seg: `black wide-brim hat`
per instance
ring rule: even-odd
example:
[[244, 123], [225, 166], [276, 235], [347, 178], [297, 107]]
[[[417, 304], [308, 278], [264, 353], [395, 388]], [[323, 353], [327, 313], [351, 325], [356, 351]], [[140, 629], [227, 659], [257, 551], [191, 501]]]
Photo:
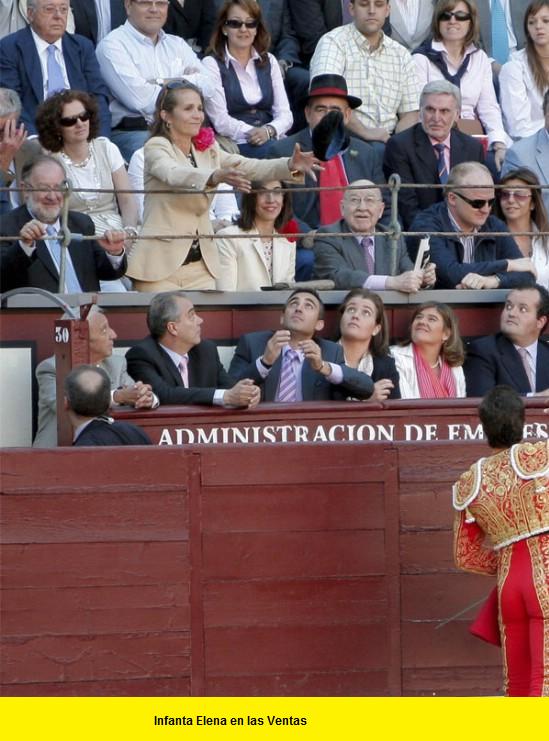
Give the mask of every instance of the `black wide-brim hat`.
[[312, 139], [312, 147], [315, 157], [323, 161], [327, 161], [331, 159], [340, 152], [344, 150], [349, 146], [350, 140], [349, 136], [345, 128], [343, 114], [338, 110], [332, 110], [327, 113], [315, 127], [312, 131], [311, 135]]
[[352, 109], [357, 108], [362, 105], [362, 99], [348, 94], [348, 90], [346, 81], [344, 77], [340, 75], [328, 73], [316, 76], [310, 81], [308, 96], [309, 99], [314, 97], [329, 96], [340, 97], [345, 98]]

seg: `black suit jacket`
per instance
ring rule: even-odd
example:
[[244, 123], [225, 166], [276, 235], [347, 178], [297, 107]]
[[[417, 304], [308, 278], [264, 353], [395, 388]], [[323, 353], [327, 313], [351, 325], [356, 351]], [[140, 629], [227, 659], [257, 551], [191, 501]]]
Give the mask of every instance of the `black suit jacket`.
[[[368, 375], [344, 365], [343, 350], [339, 344], [323, 339], [316, 338], [325, 361], [340, 364], [343, 371], [343, 382], [339, 385], [333, 385], [321, 374], [313, 370], [306, 359], [303, 364], [301, 381], [303, 401], [342, 400], [349, 396], [360, 398], [368, 398], [373, 393], [373, 381]], [[234, 382], [249, 377], [262, 388], [262, 401], [274, 401], [278, 387], [282, 362], [282, 353], [276, 360], [265, 379], [262, 378], [257, 369], [256, 360], [262, 355], [273, 331], [247, 333], [240, 338], [228, 372]]]
[[[0, 263], [0, 288], [2, 292], [16, 288], [29, 286], [44, 289], [54, 293], [58, 292], [59, 275], [44, 241], [39, 241], [32, 256], [28, 257], [20, 246], [18, 240], [0, 243], [1, 258]], [[96, 292], [100, 290], [99, 280], [114, 280], [124, 275], [127, 266], [125, 255], [119, 268], [115, 269], [110, 262], [104, 249], [95, 241], [73, 241], [69, 245], [69, 251], [79, 282], [84, 292]], [[2, 217], [0, 231], [1, 236], [10, 236], [19, 235], [20, 228], [33, 218], [24, 205]], [[93, 222], [87, 215], [71, 211], [69, 215], [68, 224], [70, 231], [76, 234], [93, 235], [95, 232]]]
[[107, 417], [98, 417], [90, 422], [79, 435], [73, 443], [73, 446], [107, 446], [130, 445], [152, 445], [151, 440], [143, 430], [137, 426], [126, 422], [118, 421], [114, 421]]
[[[367, 179], [377, 184], [385, 183], [385, 179], [383, 174], [381, 156], [373, 146], [351, 136], [350, 145], [342, 156], [346, 174], [349, 183], [361, 179]], [[300, 224], [300, 229], [304, 232], [318, 228], [320, 220], [319, 192], [302, 190], [319, 185], [315, 182], [306, 174], [303, 185], [296, 184], [292, 186], [292, 201], [294, 213]], [[292, 135], [272, 143], [268, 153], [268, 157], [290, 157], [293, 153], [294, 147], [297, 142], [303, 151], [312, 151], [312, 141], [310, 131], [308, 127]], [[390, 193], [388, 189], [383, 189], [383, 197], [386, 207], [382, 220], [383, 224], [390, 216]]]
[[[437, 161], [432, 145], [421, 124], [421, 122], [389, 138], [385, 148], [383, 167], [386, 179], [395, 172], [399, 174], [403, 183], [411, 183], [440, 184]], [[399, 216], [405, 230], [408, 230], [417, 212], [425, 209], [435, 203], [443, 200], [443, 189], [420, 189], [404, 188], [399, 190], [398, 201]], [[450, 137], [450, 167], [463, 162], [472, 161], [485, 162], [482, 144], [472, 137], [453, 128]]]
[[383, 379], [390, 379], [393, 383], [393, 388], [389, 396], [390, 399], [400, 399], [401, 395], [399, 383], [399, 375], [394, 358], [389, 355], [383, 356], [373, 356], [373, 368], [371, 378], [374, 383]]
[[301, 48], [304, 59], [309, 62], [314, 52], [319, 39], [326, 33], [342, 24], [342, 15], [341, 4], [339, 0], [290, 0], [289, 5], [291, 18], [296, 35], [301, 44]]
[[[511, 341], [501, 333], [472, 340], [467, 344], [467, 355], [464, 368], [467, 392], [467, 396], [481, 397], [496, 385], [505, 384], [515, 389], [519, 394], [527, 394], [530, 390], [527, 376], [520, 356]], [[537, 351], [536, 376], [536, 391], [541, 391], [549, 388], [549, 346], [546, 340], [539, 340]]]
[[[75, 33], [83, 36], [91, 40], [96, 47], [98, 40], [98, 21], [96, 7], [94, 0], [70, 0], [71, 7], [73, 11], [75, 26]], [[111, 22], [110, 31], [125, 23], [127, 16], [123, 0], [110, 0]]]
[[230, 388], [232, 384], [221, 363], [215, 344], [208, 340], [204, 340], [190, 350], [188, 366], [189, 388], [185, 388], [179, 371], [169, 356], [150, 335], [127, 351], [126, 356], [128, 371], [132, 378], [151, 385], [161, 404], [182, 405], [198, 404], [211, 405], [213, 401], [215, 390]]
[[203, 8], [203, 4], [202, 0], [187, 0], [183, 5], [177, 0], [169, 0], [168, 18], [164, 28], [165, 32], [179, 36], [186, 40], [198, 38], [200, 31]]

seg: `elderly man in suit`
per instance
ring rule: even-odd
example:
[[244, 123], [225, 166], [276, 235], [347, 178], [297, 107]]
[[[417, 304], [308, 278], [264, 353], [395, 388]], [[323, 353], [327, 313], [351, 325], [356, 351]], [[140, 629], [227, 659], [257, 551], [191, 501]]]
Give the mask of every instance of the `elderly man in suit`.
[[[545, 94], [543, 100], [543, 111], [546, 125], [534, 134], [519, 140], [507, 151], [502, 170], [502, 176], [506, 175], [511, 171], [525, 166], [537, 175], [541, 184], [548, 185], [549, 181], [549, 89]], [[545, 187], [541, 192], [547, 210], [549, 211], [549, 187]]]
[[107, 416], [110, 402], [110, 384], [108, 375], [103, 368], [92, 365], [80, 365], [73, 369], [67, 376], [64, 383], [65, 397], [65, 407], [74, 432], [73, 446], [151, 445], [149, 437], [138, 426], [125, 422], [118, 422]]
[[108, 92], [101, 75], [92, 43], [87, 39], [66, 33], [69, 8], [68, 0], [27, 0], [29, 27], [17, 31], [0, 40], [0, 77], [3, 86], [13, 89], [20, 95], [23, 108], [21, 118], [30, 134], [36, 134], [34, 119], [38, 105], [52, 93], [69, 88], [86, 91], [97, 98], [100, 111], [101, 135], [110, 136], [110, 116], [108, 108]]
[[[28, 7], [28, 0], [0, 0], [0, 39], [10, 34], [25, 28], [28, 24], [28, 18], [27, 13]], [[67, 22], [67, 30], [70, 34], [75, 32], [75, 25], [72, 10], [69, 10]]]
[[[59, 275], [61, 248], [58, 237], [61, 226], [60, 217], [63, 204], [63, 191], [66, 185], [66, 175], [61, 162], [51, 156], [41, 155], [26, 163], [22, 170], [23, 185], [28, 189], [25, 195], [26, 203], [2, 217], [0, 235], [12, 237], [13, 241], [1, 242], [0, 283], [1, 292], [21, 287], [33, 286], [55, 293], [59, 291]], [[100, 290], [100, 280], [116, 280], [124, 275], [127, 263], [124, 246], [125, 231], [107, 231], [102, 239], [78, 241], [74, 237], [67, 249], [64, 293], [95, 292]], [[85, 214], [69, 211], [68, 226], [71, 233], [92, 236], [95, 232], [92, 220]]]
[[129, 372], [132, 377], [150, 384], [162, 404], [190, 404], [253, 408], [260, 400], [259, 388], [249, 379], [244, 379], [233, 385], [222, 365], [215, 344], [210, 341], [201, 339], [202, 318], [197, 314], [191, 300], [181, 291], [157, 293], [150, 303], [147, 319], [150, 336], [133, 346], [126, 354]]
[[[408, 293], [417, 292], [420, 288], [434, 285], [436, 279], [435, 266], [429, 263], [423, 270], [416, 270], [409, 257], [403, 239], [399, 241], [396, 263], [397, 275], [390, 275], [391, 246], [388, 236], [382, 233], [374, 237], [374, 231], [384, 228], [378, 225], [384, 206], [379, 189], [370, 186], [375, 184], [367, 180], [360, 180], [352, 183], [341, 204], [342, 219], [329, 226], [320, 228], [315, 237], [314, 253], [315, 257], [314, 278], [334, 280], [336, 289], [347, 289], [363, 287], [372, 290], [397, 290]], [[344, 237], [335, 235], [351, 231], [350, 236]]]
[[549, 292], [539, 284], [527, 287], [516, 288], [508, 293], [501, 316], [499, 333], [470, 341], [467, 347], [467, 355], [464, 368], [468, 396], [481, 397], [499, 383], [513, 387], [520, 394], [531, 396], [549, 396], [549, 344], [542, 339], [541, 335], [547, 327], [549, 319]]
[[[420, 122], [406, 130], [391, 137], [385, 148], [383, 168], [387, 178], [394, 173], [399, 174], [403, 183], [445, 185], [450, 169], [458, 163], [470, 161], [485, 162], [482, 144], [473, 137], [459, 131], [455, 126], [461, 111], [461, 94], [459, 88], [446, 80], [438, 80], [425, 84], [420, 97]], [[398, 206], [399, 216], [404, 229], [408, 230], [417, 213], [435, 203], [442, 201], [444, 197], [444, 189], [412, 188], [401, 188], [398, 193]]]
[[[131, 406], [137, 409], [155, 408], [160, 403], [149, 385], [134, 381], [128, 374], [125, 357], [113, 354], [113, 343], [117, 336], [110, 326], [107, 318], [97, 306], [93, 305], [87, 317], [89, 328], [89, 349], [90, 363], [101, 368], [107, 373], [110, 383], [110, 406]], [[43, 448], [55, 447], [57, 443], [56, 368], [54, 355], [37, 364], [36, 373], [39, 391], [38, 400], [38, 427], [33, 446]]]
[[350, 396], [356, 398], [369, 398], [374, 390], [374, 384], [369, 376], [344, 364], [343, 350], [339, 344], [314, 337], [324, 326], [324, 308], [318, 293], [312, 289], [296, 289], [290, 295], [284, 307], [280, 322], [282, 328], [275, 331], [255, 332], [244, 335], [239, 340], [228, 374], [234, 379], [250, 378], [262, 387], [262, 401], [289, 402], [331, 400], [343, 400]]

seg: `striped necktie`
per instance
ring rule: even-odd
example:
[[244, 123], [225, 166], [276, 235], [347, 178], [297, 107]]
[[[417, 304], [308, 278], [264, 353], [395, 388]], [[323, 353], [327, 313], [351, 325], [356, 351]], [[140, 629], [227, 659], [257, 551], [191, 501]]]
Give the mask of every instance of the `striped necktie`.
[[189, 388], [188, 369], [188, 356], [182, 356], [178, 368], [185, 388]]
[[[73, 294], [82, 292], [82, 288], [75, 271], [71, 256], [67, 248], [65, 256], [65, 293]], [[60, 272], [61, 256], [61, 251], [62, 247], [57, 238], [57, 234], [56, 230], [52, 225], [48, 225], [46, 228], [47, 235], [52, 238], [47, 241], [47, 245], [48, 249], [57, 269], [58, 273]]]
[[501, 0], [492, 0], [491, 5], [491, 24], [492, 46], [492, 57], [500, 64], [504, 64], [509, 59], [509, 43], [506, 18]]
[[439, 181], [443, 185], [447, 183], [448, 179], [448, 172], [446, 164], [445, 153], [445, 145], [442, 143], [438, 143], [434, 145], [437, 155], [437, 165]]
[[299, 354], [294, 350], [290, 348], [283, 354], [282, 365], [278, 392], [276, 400], [279, 402], [295, 402], [297, 397], [297, 372], [299, 365]]
[[361, 245], [363, 249], [366, 263], [367, 272], [371, 275], [375, 275], [375, 263], [374, 256], [372, 252], [374, 241], [372, 237], [364, 237], [361, 241]]

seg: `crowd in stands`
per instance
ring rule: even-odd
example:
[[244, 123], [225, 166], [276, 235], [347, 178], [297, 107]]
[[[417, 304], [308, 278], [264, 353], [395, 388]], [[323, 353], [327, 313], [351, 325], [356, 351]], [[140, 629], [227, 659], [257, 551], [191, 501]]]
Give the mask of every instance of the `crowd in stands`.
[[[0, 0], [0, 148], [1, 290], [32, 286], [58, 292], [62, 250], [59, 237], [66, 184], [70, 185], [68, 224], [74, 237], [68, 246], [63, 292], [140, 290], [149, 293], [211, 289], [247, 291], [312, 279], [351, 292], [341, 311], [341, 338], [335, 348], [308, 345], [323, 318], [319, 294], [298, 294], [298, 313], [318, 312], [309, 334], [286, 328], [272, 335], [243, 338], [228, 375], [232, 385], [252, 379], [265, 398], [278, 399], [273, 366], [310, 367], [322, 377], [323, 398], [343, 397], [462, 396], [471, 391], [466, 358], [451, 310], [429, 301], [414, 314], [408, 344], [390, 349], [377, 292], [391, 289], [411, 294], [423, 289], [512, 289], [511, 313], [535, 312], [539, 336], [549, 316], [546, 293], [549, 279], [549, 0], [110, 0]], [[549, 382], [536, 367], [547, 347], [530, 334], [529, 357], [517, 367], [524, 393], [547, 392]], [[399, 174], [398, 213], [392, 213], [388, 179]], [[172, 317], [149, 342], [170, 346]], [[134, 379], [158, 389], [139, 363]], [[283, 310], [283, 323], [293, 324], [291, 300]], [[347, 374], [348, 369], [374, 379], [370, 384]], [[171, 316], [184, 309], [182, 299], [171, 303]], [[181, 358], [199, 343], [178, 345]], [[369, 326], [363, 337], [358, 327], [367, 314]], [[178, 374], [176, 381], [187, 389], [190, 377]], [[425, 256], [420, 234], [430, 237]], [[296, 398], [305, 398], [306, 376]], [[401, 238], [398, 229], [417, 233]]]

